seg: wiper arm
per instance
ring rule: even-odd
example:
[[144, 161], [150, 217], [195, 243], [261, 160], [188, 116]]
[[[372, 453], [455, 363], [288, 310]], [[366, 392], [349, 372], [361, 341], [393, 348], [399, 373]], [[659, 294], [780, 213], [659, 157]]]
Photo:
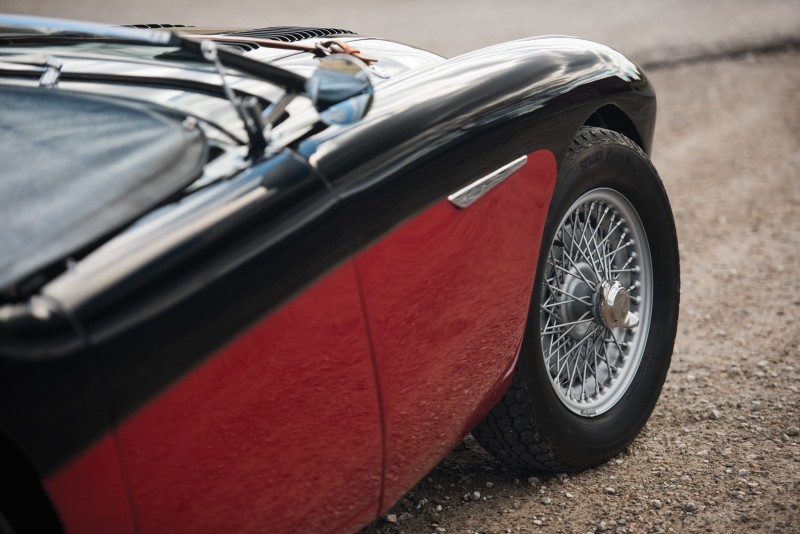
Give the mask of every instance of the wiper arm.
[[253, 159], [257, 158], [266, 149], [266, 139], [263, 133], [264, 126], [256, 99], [252, 97], [241, 99], [236, 96], [227, 83], [224, 69], [219, 56], [219, 50], [215, 43], [210, 41], [201, 42], [201, 53], [205, 59], [214, 64], [220, 76], [223, 92], [231, 103], [244, 124], [250, 143], [250, 152], [247, 156]]
[[[291, 93], [301, 93], [305, 91], [306, 78], [292, 72], [270, 64], [248, 58], [226, 46], [222, 45], [216, 47], [218, 59], [225, 66], [267, 81]], [[171, 34], [179, 40], [178, 46], [203, 58], [207, 59], [202, 49], [202, 42], [208, 42], [201, 39]]]

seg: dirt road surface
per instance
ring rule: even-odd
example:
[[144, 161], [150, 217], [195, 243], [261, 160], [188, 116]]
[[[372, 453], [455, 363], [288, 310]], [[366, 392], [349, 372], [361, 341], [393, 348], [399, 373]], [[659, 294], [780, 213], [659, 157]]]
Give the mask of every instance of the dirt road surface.
[[502, 533], [507, 532], [674, 532], [699, 531], [736, 532], [744, 530], [798, 532], [800, 522], [800, 242], [800, 53], [786, 53], [688, 65], [650, 73], [660, 101], [654, 160], [669, 193], [677, 223], [682, 266], [682, 307], [673, 363], [659, 403], [646, 428], [624, 454], [605, 465], [577, 474], [552, 478], [507, 469], [482, 451], [473, 438], [468, 438], [390, 511], [396, 522], [381, 520], [370, 527], [376, 532]]

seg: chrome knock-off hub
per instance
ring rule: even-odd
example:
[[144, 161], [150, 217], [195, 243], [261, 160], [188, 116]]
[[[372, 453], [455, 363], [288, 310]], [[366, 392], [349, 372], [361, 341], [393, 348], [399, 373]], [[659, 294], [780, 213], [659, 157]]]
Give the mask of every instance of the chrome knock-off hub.
[[627, 289], [618, 280], [605, 280], [600, 285], [595, 297], [595, 314], [596, 318], [609, 328], [633, 328], [639, 325], [639, 320], [637, 316], [630, 311], [630, 296]]

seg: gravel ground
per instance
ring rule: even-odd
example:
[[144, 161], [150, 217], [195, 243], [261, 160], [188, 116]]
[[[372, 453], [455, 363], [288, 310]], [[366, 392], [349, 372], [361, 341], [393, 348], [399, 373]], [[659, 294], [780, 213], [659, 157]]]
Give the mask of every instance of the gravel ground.
[[573, 475], [552, 477], [510, 470], [495, 461], [469, 436], [380, 521], [368, 528], [374, 532], [621, 532], [739, 531], [745, 529], [796, 532], [800, 525], [800, 323], [800, 125], [800, 53], [788, 53], [688, 65], [652, 72], [650, 76], [659, 96], [659, 118], [654, 159], [668, 190], [676, 217], [682, 261], [682, 311], [673, 361], [661, 399], [643, 432], [624, 454], [601, 467]]

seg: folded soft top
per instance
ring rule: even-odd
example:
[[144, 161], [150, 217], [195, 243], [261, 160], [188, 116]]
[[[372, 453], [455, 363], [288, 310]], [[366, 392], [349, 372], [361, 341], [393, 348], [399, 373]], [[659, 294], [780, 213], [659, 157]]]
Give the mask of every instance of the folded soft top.
[[200, 128], [183, 128], [181, 121], [145, 106], [116, 99], [43, 88], [0, 87], [0, 294], [13, 294], [13, 287], [39, 270], [64, 260], [134, 220], [198, 178], [206, 158], [206, 144]]

